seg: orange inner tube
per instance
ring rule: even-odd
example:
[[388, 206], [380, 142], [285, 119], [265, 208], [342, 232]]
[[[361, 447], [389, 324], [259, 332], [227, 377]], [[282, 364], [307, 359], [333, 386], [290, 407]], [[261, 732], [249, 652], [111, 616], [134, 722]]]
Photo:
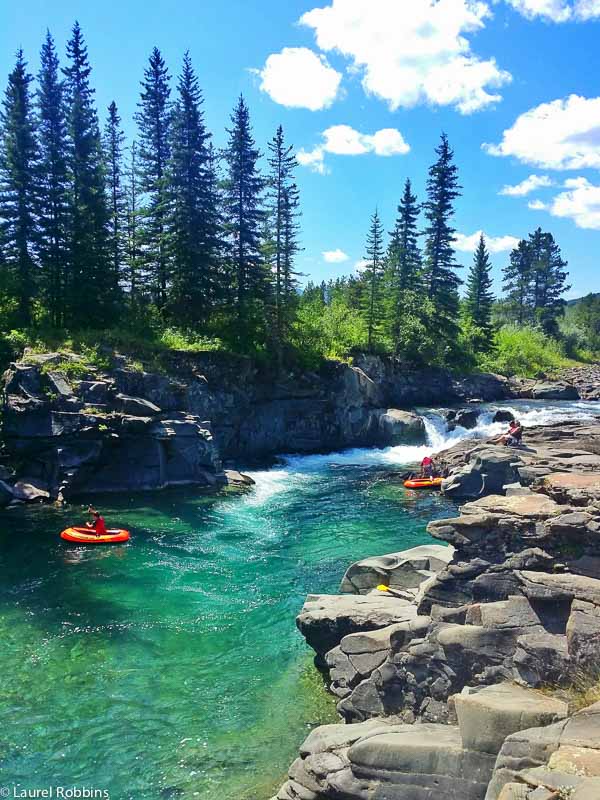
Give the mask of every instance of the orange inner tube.
[[403, 485], [407, 488], [415, 489], [426, 488], [438, 488], [442, 485], [443, 478], [439, 477], [435, 478], [420, 478], [405, 480]]
[[97, 536], [92, 529], [85, 527], [69, 527], [60, 533], [61, 538], [67, 541], [80, 543], [93, 544], [126, 542], [130, 538], [130, 534], [127, 530], [121, 529], [109, 529], [106, 534]]

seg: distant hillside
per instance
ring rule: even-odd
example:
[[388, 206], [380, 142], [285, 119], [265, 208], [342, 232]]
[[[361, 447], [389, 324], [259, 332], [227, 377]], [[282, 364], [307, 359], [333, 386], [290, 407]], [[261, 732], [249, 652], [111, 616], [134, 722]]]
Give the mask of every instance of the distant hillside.
[[[582, 297], [573, 299], [567, 301], [567, 306], [574, 306], [580, 303], [584, 298], [584, 297]], [[589, 294], [585, 296], [585, 297], [589, 297], [590, 296], [595, 298], [599, 296], [600, 296], [600, 293], [589, 293]]]

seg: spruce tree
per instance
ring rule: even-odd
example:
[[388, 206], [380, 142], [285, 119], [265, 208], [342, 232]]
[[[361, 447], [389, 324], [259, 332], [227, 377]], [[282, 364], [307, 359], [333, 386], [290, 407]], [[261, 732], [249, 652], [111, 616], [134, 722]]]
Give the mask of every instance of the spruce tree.
[[218, 209], [215, 204], [211, 157], [209, 148], [210, 136], [206, 129], [202, 109], [202, 97], [189, 55], [186, 52], [178, 85], [178, 98], [174, 110], [172, 130], [172, 152], [169, 181], [172, 198], [172, 212], [170, 227], [173, 282], [169, 307], [176, 318], [188, 323], [206, 322], [219, 296], [218, 283], [218, 259], [220, 239]]
[[124, 272], [124, 260], [126, 248], [127, 226], [127, 202], [124, 181], [123, 153], [125, 137], [121, 127], [121, 121], [116, 104], [113, 100], [108, 108], [108, 116], [104, 132], [104, 150], [108, 208], [109, 208], [108, 243], [113, 280], [118, 283]]
[[427, 222], [427, 226], [424, 232], [426, 236], [424, 277], [428, 296], [432, 302], [435, 310], [437, 334], [448, 346], [456, 342], [459, 301], [458, 288], [461, 282], [454, 270], [456, 266], [453, 244], [455, 236], [455, 230], [451, 224], [454, 208], [454, 202], [460, 195], [460, 186], [458, 182], [458, 170], [453, 161], [454, 155], [445, 132], [436, 151], [438, 158], [429, 170], [429, 178], [427, 184], [427, 200], [424, 206]]
[[554, 336], [558, 334], [558, 317], [564, 313], [565, 300], [562, 295], [570, 288], [566, 283], [568, 275], [566, 271], [567, 262], [563, 260], [560, 249], [550, 232], [543, 232], [539, 227], [534, 233], [530, 234], [528, 242], [531, 259], [531, 283], [530, 288], [531, 304], [536, 320], [542, 327], [545, 333]]
[[139, 108], [136, 118], [139, 129], [139, 149], [140, 185], [145, 197], [143, 212], [142, 243], [148, 282], [152, 293], [159, 307], [164, 309], [167, 299], [167, 291], [170, 277], [169, 238], [168, 221], [170, 212], [169, 203], [170, 198], [167, 173], [170, 157], [171, 125], [172, 115], [170, 101], [169, 73], [159, 50], [155, 47], [152, 51], [144, 77]]
[[0, 115], [1, 137], [0, 172], [0, 200], [1, 240], [3, 245], [5, 262], [15, 281], [16, 296], [18, 304], [18, 323], [26, 327], [31, 321], [36, 263], [37, 226], [36, 222], [38, 158], [30, 84], [34, 78], [28, 73], [22, 50], [18, 50], [14, 69], [10, 73]]
[[39, 183], [39, 248], [43, 293], [52, 324], [59, 327], [65, 323], [65, 282], [69, 260], [69, 183], [67, 161], [67, 133], [63, 85], [60, 79], [59, 62], [52, 36], [48, 31], [41, 52], [41, 67], [38, 78], [39, 88], [37, 94], [38, 120], [38, 135], [40, 158]]
[[67, 45], [68, 65], [64, 70], [67, 103], [68, 165], [71, 184], [70, 211], [71, 220], [69, 269], [65, 289], [68, 321], [75, 326], [105, 325], [114, 308], [118, 288], [110, 262], [108, 246], [108, 227], [109, 215], [106, 200], [101, 141], [97, 115], [93, 100], [94, 92], [90, 85], [90, 67], [86, 48], [79, 24], [76, 22], [72, 30], [72, 35]]
[[295, 183], [291, 183], [283, 191], [283, 227], [282, 250], [283, 286], [284, 307], [286, 314], [286, 325], [290, 326], [292, 310], [292, 305], [297, 297], [298, 283], [298, 274], [295, 268], [295, 262], [296, 256], [302, 249], [299, 242], [300, 226], [298, 219], [301, 215], [299, 208], [300, 204], [299, 189]]
[[234, 292], [231, 262], [227, 257], [227, 248], [225, 240], [225, 221], [224, 217], [225, 199], [224, 182], [220, 173], [219, 154], [211, 141], [208, 147], [207, 176], [207, 206], [212, 216], [211, 229], [214, 235], [212, 247], [214, 269], [212, 273], [213, 285], [213, 300], [216, 312], [222, 311], [227, 305], [232, 306]]
[[521, 240], [516, 248], [511, 251], [509, 263], [503, 270], [503, 288], [506, 293], [506, 299], [512, 316], [520, 326], [531, 319], [530, 290], [532, 279], [532, 258], [529, 243], [525, 240]]
[[238, 326], [237, 339], [242, 343], [244, 339], [256, 342], [257, 337], [261, 338], [257, 329], [262, 319], [262, 306], [268, 291], [269, 277], [266, 272], [261, 251], [260, 234], [263, 220], [262, 199], [264, 181], [256, 165], [260, 155], [252, 134], [248, 108], [241, 96], [231, 118], [232, 127], [227, 130], [229, 137], [224, 153], [227, 171], [224, 186], [224, 195], [226, 228], [231, 244], [231, 258], [234, 275], [236, 314]]
[[484, 345], [491, 342], [492, 329], [491, 318], [494, 298], [491, 289], [492, 285], [491, 270], [491, 265], [483, 234], [482, 233], [467, 280], [467, 289], [465, 302], [466, 309], [473, 322], [485, 335]]
[[290, 320], [289, 307], [292, 295], [293, 281], [293, 264], [294, 256], [298, 249], [296, 219], [298, 214], [299, 196], [297, 187], [294, 183], [294, 170], [297, 165], [292, 146], [286, 144], [283, 129], [280, 125], [268, 146], [269, 154], [268, 162], [270, 170], [267, 181], [269, 192], [268, 198], [274, 244], [273, 263], [274, 301], [275, 309], [274, 329], [276, 344], [281, 347]]
[[378, 213], [377, 208], [371, 218], [371, 224], [367, 239], [365, 259], [367, 263], [362, 276], [365, 287], [365, 292], [363, 300], [365, 317], [367, 325], [367, 343], [369, 351], [372, 351], [377, 334], [381, 328], [383, 314], [381, 306], [382, 298], [382, 282], [384, 262], [383, 229]]
[[127, 266], [125, 280], [129, 288], [131, 303], [136, 306], [140, 289], [139, 283], [142, 260], [140, 236], [140, 217], [141, 213], [140, 204], [140, 188], [138, 182], [137, 145], [135, 140], [131, 143], [129, 163], [126, 178], [126, 219], [127, 223], [126, 244], [126, 262]]
[[[412, 191], [411, 181], [407, 179], [405, 183], [404, 192], [397, 209], [398, 213], [394, 228], [391, 232], [387, 256], [386, 283], [389, 288], [391, 332], [395, 349], [398, 351], [402, 319], [415, 304], [408, 301], [421, 294], [423, 287], [421, 271], [422, 267], [421, 255], [418, 243], [418, 235], [417, 222], [420, 210], [416, 197]], [[406, 293], [411, 291], [411, 298]]]

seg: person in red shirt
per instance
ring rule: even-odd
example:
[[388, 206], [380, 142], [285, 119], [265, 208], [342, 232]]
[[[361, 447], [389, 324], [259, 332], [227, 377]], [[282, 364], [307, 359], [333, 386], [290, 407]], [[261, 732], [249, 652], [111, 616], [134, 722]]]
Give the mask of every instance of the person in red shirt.
[[435, 466], [433, 459], [429, 456], [425, 456], [421, 463], [421, 473], [422, 477], [431, 478], [434, 476]]
[[90, 506], [88, 509], [88, 513], [93, 515], [94, 519], [93, 522], [87, 522], [86, 524], [88, 528], [93, 528], [95, 535], [100, 536], [107, 534], [106, 524], [104, 519], [98, 511], [94, 509]]

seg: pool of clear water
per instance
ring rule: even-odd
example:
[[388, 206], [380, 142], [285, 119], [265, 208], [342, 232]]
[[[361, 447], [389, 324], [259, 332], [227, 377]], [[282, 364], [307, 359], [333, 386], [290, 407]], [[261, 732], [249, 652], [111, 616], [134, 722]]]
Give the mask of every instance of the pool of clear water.
[[[125, 497], [86, 498], [100, 504], [109, 524], [130, 528], [133, 538], [125, 545], [86, 548], [61, 541], [57, 532], [84, 517], [84, 507], [19, 509], [0, 513], [0, 784], [21, 789], [74, 786], [107, 791], [111, 800], [171, 798], [210, 800], [268, 800], [312, 725], [335, 720], [334, 706], [312, 664], [311, 653], [294, 627], [294, 619], [307, 592], [335, 592], [346, 567], [359, 558], [404, 549], [430, 540], [425, 530], [428, 520], [453, 514], [456, 507], [438, 494], [409, 492], [388, 477], [389, 468], [411, 463], [444, 442], [493, 431], [487, 416], [476, 431], [445, 434], [440, 416], [427, 414], [428, 446], [349, 451], [327, 456], [289, 457], [273, 469], [252, 472], [256, 484], [248, 494], [208, 496], [191, 489]], [[551, 418], [590, 415], [597, 412], [586, 404], [557, 404]], [[547, 406], [518, 407], [520, 415], [548, 413]]]

